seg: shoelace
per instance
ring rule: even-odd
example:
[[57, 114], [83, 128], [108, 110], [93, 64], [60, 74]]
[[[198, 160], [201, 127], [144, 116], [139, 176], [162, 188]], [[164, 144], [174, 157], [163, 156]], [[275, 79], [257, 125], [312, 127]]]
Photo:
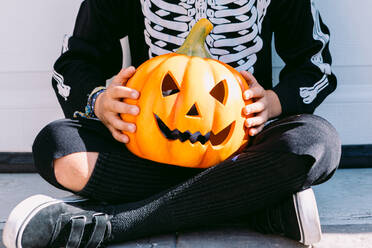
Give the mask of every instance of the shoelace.
[[[58, 220], [51, 242], [50, 247], [61, 247], [61, 240], [63, 240], [63, 247], [68, 248], [78, 248], [82, 242], [84, 236], [88, 239], [84, 247], [87, 248], [95, 248], [104, 246], [104, 241], [108, 239], [111, 235], [111, 224], [109, 220], [109, 215], [101, 213], [96, 213], [92, 215], [92, 221], [88, 223], [86, 215], [77, 215], [70, 217], [69, 222], [62, 227], [61, 219]], [[70, 231], [66, 240], [66, 237], [60, 237], [66, 235], [66, 229]], [[87, 225], [94, 225], [90, 230], [87, 228]]]

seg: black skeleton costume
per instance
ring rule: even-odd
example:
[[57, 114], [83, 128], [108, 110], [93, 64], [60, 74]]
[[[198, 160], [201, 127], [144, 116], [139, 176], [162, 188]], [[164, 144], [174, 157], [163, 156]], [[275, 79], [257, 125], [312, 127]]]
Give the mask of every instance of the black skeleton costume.
[[[331, 70], [331, 57], [329, 51], [329, 31], [322, 21], [313, 0], [112, 0], [87, 0], [82, 3], [73, 34], [65, 45], [62, 54], [54, 65], [53, 85], [66, 117], [71, 118], [74, 112], [83, 110], [89, 94], [95, 87], [105, 85], [106, 80], [119, 72], [122, 66], [122, 52], [120, 40], [129, 35], [130, 51], [123, 51], [131, 54], [133, 66], [138, 66], [149, 58], [174, 51], [180, 47], [191, 28], [200, 18], [208, 18], [215, 26], [207, 40], [206, 45], [212, 57], [230, 65], [239, 71], [245, 70], [253, 73], [259, 83], [266, 89], [273, 89], [279, 97], [284, 115], [304, 113], [313, 113], [315, 109], [336, 87], [336, 79]], [[282, 70], [277, 86], [273, 87], [272, 72], [272, 39], [274, 33], [276, 50], [287, 66]]]

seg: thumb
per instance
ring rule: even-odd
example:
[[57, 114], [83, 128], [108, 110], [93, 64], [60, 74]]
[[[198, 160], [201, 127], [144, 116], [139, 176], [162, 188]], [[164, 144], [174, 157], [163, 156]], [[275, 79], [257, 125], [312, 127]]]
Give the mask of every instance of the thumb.
[[114, 78], [112, 82], [113, 84], [118, 85], [125, 85], [128, 80], [133, 76], [136, 70], [135, 67], [131, 66], [130, 67], [121, 69], [121, 70]]
[[245, 71], [242, 71], [240, 72], [241, 74], [247, 82], [250, 87], [252, 87], [255, 83], [256, 85], [257, 81], [255, 77], [249, 72]]

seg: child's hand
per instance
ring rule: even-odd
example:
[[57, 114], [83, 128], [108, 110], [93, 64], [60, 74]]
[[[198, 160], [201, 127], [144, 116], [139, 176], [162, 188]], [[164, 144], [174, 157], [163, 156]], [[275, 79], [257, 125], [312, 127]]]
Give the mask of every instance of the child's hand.
[[243, 93], [243, 98], [246, 100], [252, 99], [254, 102], [251, 104], [244, 106], [243, 113], [247, 115], [254, 114], [254, 116], [246, 119], [245, 126], [249, 129], [248, 132], [250, 136], [254, 136], [258, 134], [263, 129], [265, 122], [271, 118], [276, 117], [280, 115], [282, 111], [280, 102], [278, 97], [274, 91], [270, 90], [265, 90], [257, 81], [251, 73], [244, 71], [240, 72], [247, 82], [249, 84], [250, 88]]
[[130, 132], [136, 132], [136, 124], [124, 122], [120, 117], [118, 113], [122, 113], [134, 115], [138, 115], [140, 110], [138, 106], [127, 104], [122, 101], [123, 98], [138, 99], [140, 93], [135, 90], [124, 86], [128, 80], [132, 77], [135, 72], [135, 68], [131, 66], [127, 68], [120, 71], [118, 75], [116, 75], [113, 81], [107, 88], [104, 92], [100, 94], [96, 100], [94, 108], [95, 114], [105, 125], [110, 131], [115, 139], [120, 142], [125, 143], [129, 142], [129, 138], [124, 134], [120, 131], [122, 130]]

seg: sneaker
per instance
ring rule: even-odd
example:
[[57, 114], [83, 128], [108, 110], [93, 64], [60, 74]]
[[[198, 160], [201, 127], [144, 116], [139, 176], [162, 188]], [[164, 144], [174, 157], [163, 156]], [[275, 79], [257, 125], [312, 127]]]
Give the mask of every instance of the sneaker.
[[294, 240], [296, 240], [305, 245], [310, 245], [319, 242], [321, 239], [321, 229], [317, 206], [315, 196], [313, 190], [310, 188], [295, 194], [290, 198], [284, 201], [279, 205], [265, 209], [264, 211], [260, 211], [257, 215], [252, 216], [253, 219], [250, 223], [252, 228], [262, 233], [279, 234], [283, 235]]
[[106, 214], [97, 212], [84, 210], [83, 207], [89, 205], [89, 200], [78, 197], [72, 197], [61, 199], [56, 199], [43, 195], [35, 195], [26, 199], [17, 205], [12, 211], [5, 225], [3, 232], [3, 242], [6, 248], [22, 248], [61, 247], [71, 248], [74, 247], [99, 247], [109, 240], [111, 233], [111, 229], [110, 216]]

